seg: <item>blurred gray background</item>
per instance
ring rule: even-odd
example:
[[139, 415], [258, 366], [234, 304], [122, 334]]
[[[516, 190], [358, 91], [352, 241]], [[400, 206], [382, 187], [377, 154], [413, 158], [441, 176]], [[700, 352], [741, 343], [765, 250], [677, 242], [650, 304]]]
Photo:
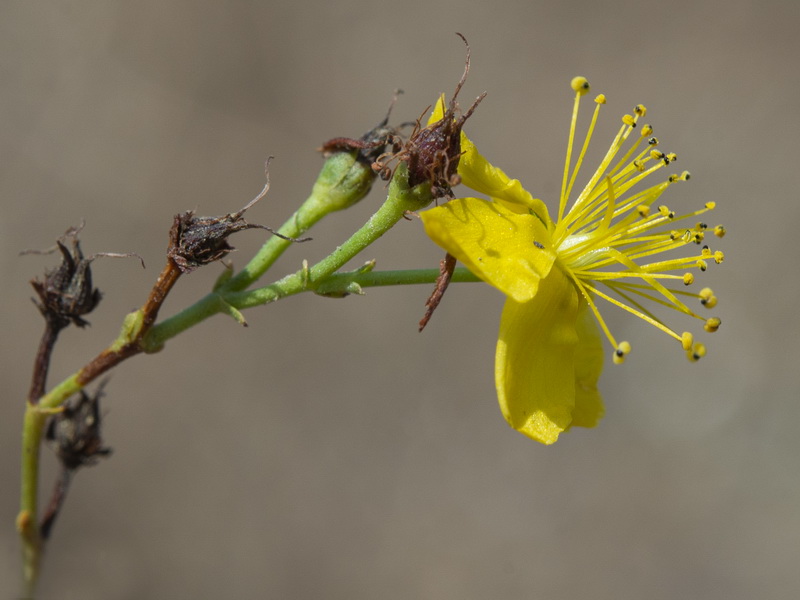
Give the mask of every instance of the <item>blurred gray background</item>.
[[[46, 556], [41, 599], [213, 598], [444, 599], [521, 598], [790, 598], [800, 591], [800, 409], [798, 394], [797, 168], [800, 9], [795, 1], [653, 2], [446, 1], [269, 3], [241, 0], [213, 3], [142, 1], [3, 3], [0, 9], [0, 220], [2, 417], [0, 421], [0, 598], [16, 597], [20, 558], [13, 523], [18, 507], [19, 435], [30, 368], [42, 326], [28, 284], [53, 258], [17, 255], [21, 249], [46, 247], [85, 217], [84, 251], [138, 251], [147, 262], [99, 260], [93, 273], [105, 296], [87, 331], [67, 330], [53, 360], [51, 385], [71, 373], [115, 337], [123, 315], [141, 304], [162, 263], [172, 215], [186, 209], [217, 215], [237, 210], [261, 189], [264, 159], [273, 154], [271, 194], [247, 215], [254, 222], [278, 226], [307, 194], [322, 162], [314, 148], [334, 136], [359, 136], [382, 118], [395, 87], [404, 89], [393, 118], [413, 121], [440, 92], [451, 93], [463, 69], [464, 46], [453, 32], [464, 32], [473, 47], [473, 68], [460, 100], [490, 93], [467, 126], [484, 153], [552, 205], [560, 186], [574, 75], [585, 75], [608, 99], [597, 152], [635, 103], [645, 103], [656, 134], [694, 178], [671, 189], [667, 201], [681, 211], [715, 199], [719, 208], [708, 221], [727, 225], [726, 262], [703, 278], [721, 298], [716, 313], [725, 321], [702, 363], [688, 364], [674, 342], [647, 325], [613, 310], [604, 311], [618, 337], [630, 340], [636, 350], [623, 367], [608, 365], [601, 383], [608, 414], [598, 429], [573, 431], [549, 448], [509, 430], [496, 407], [492, 357], [503, 296], [484, 285], [454, 285], [423, 335], [415, 331], [429, 288], [381, 289], [339, 301], [307, 295], [248, 312], [249, 329], [218, 316], [171, 341], [160, 355], [137, 357], [115, 371], [106, 390], [104, 438], [115, 454], [97, 467], [79, 472]], [[276, 277], [322, 257], [366, 219], [381, 201], [378, 185], [369, 198], [352, 210], [332, 216], [313, 231], [314, 241], [292, 249], [273, 270]], [[365, 254], [383, 268], [434, 267], [442, 254], [412, 221], [401, 223]], [[221, 269], [213, 265], [181, 281], [162, 312], [168, 316], [206, 292]], [[263, 231], [238, 234], [238, 266], [264, 241]], [[55, 460], [46, 449], [42, 488], [49, 494]], [[691, 325], [671, 313], [678, 331]]]

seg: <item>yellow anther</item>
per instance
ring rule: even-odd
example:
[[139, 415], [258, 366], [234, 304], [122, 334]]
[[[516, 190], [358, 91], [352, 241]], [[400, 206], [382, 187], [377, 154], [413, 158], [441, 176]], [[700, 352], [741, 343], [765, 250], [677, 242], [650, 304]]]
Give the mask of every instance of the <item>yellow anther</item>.
[[668, 181], [671, 183], [673, 183], [679, 180], [680, 178], [680, 176], [676, 174], [672, 174], [668, 177]]
[[684, 351], [688, 351], [691, 349], [693, 342], [693, 336], [691, 332], [683, 332], [681, 339], [682, 347]]
[[707, 264], [705, 260], [699, 259], [696, 263], [697, 268], [704, 272], [707, 270]]
[[642, 127], [641, 135], [642, 137], [646, 137], [652, 135], [653, 131], [652, 125], [646, 124]]
[[588, 81], [585, 77], [579, 76], [571, 79], [571, 86], [574, 91], [580, 95], [584, 95], [589, 92], [590, 86]]
[[694, 281], [694, 274], [690, 272], [688, 272], [684, 274], [683, 279], [684, 284], [687, 286], [691, 285]]
[[652, 137], [648, 140], [648, 144], [652, 146], [657, 146], [659, 142], [657, 138], [656, 137]]
[[641, 117], [645, 116], [647, 111], [646, 107], [644, 105], [638, 104], [633, 109], [635, 114]]
[[724, 226], [722, 225], [716, 225], [714, 229], [714, 233], [717, 237], [722, 238], [726, 234], [726, 230]]
[[622, 120], [623, 123], [631, 127], [636, 127], [636, 123], [635, 118], [631, 115], [625, 114], [627, 115], [623, 115]]
[[613, 362], [616, 364], [621, 364], [624, 362], [625, 358], [631, 351], [631, 346], [629, 342], [623, 340], [618, 346], [614, 353], [613, 358]]
[[708, 210], [712, 210], [715, 208], [716, 204], [714, 201], [710, 201], [705, 204], [705, 208]]
[[671, 162], [675, 162], [677, 159], [677, 154], [673, 152], [674, 153], [669, 153], [665, 155], [666, 160], [671, 163]]
[[707, 320], [704, 326], [704, 331], [711, 333], [716, 332], [719, 328], [721, 324], [721, 320], [716, 317], [712, 317]]
[[606, 102], [606, 98], [604, 94], [599, 94], [595, 99], [595, 103], [599, 104], [600, 105], [604, 105]]
[[684, 181], [688, 181], [691, 177], [691, 175], [689, 171], [684, 171], [681, 173], [681, 177]]
[[701, 256], [705, 259], [711, 258], [712, 257], [712, 253], [709, 247], [708, 246], [704, 246], [701, 251]]
[[642, 172], [645, 170], [644, 164], [639, 160], [638, 159], [633, 161], [633, 165], [636, 169], [637, 171]]
[[689, 243], [692, 239], [692, 233], [691, 231], [687, 229], [681, 235], [682, 240], [686, 243]]
[[719, 264], [723, 262], [724, 258], [724, 253], [721, 251], [715, 251], [714, 254], [714, 260], [716, 264]]
[[701, 232], [695, 232], [693, 237], [693, 241], [697, 244], [700, 244], [704, 239], [704, 232], [700, 231]]
[[654, 149], [650, 151], [650, 157], [655, 160], [658, 160], [664, 157], [664, 153], [658, 150]]
[[646, 205], [641, 205], [637, 206], [637, 211], [639, 215], [643, 218], [645, 218], [649, 216], [650, 212], [650, 207]]
[[698, 222], [695, 226], [695, 229], [699, 231], [707, 229], [708, 225], [706, 223], [702, 222]]
[[663, 216], [665, 217], [669, 216], [670, 212], [669, 208], [665, 205], [660, 205], [658, 208], [659, 213]]
[[696, 343], [691, 350], [687, 351], [687, 357], [690, 361], [695, 362], [706, 355], [706, 347], [701, 343]]
[[712, 289], [707, 287], [701, 290], [698, 295], [700, 299], [701, 304], [707, 308], [712, 308], [716, 306], [717, 302], [717, 298], [714, 294]]

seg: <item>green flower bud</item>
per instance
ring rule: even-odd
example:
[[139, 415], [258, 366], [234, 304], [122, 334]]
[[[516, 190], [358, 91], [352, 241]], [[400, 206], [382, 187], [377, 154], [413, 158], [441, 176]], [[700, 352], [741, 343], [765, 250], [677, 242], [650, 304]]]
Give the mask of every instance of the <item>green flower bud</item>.
[[370, 190], [376, 174], [370, 166], [358, 160], [358, 153], [355, 149], [348, 152], [336, 152], [327, 159], [313, 187], [312, 195], [330, 212], [346, 209], [364, 198]]

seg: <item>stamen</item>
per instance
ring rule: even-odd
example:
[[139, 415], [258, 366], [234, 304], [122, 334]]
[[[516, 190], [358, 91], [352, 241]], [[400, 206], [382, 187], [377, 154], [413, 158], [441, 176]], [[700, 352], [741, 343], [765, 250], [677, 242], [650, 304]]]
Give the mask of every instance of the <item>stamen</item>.
[[581, 97], [590, 91], [590, 86], [588, 80], [584, 77], [574, 77], [571, 82], [571, 86], [575, 93], [575, 98], [573, 106], [573, 112], [571, 120], [565, 166], [562, 184], [561, 196], [559, 205], [558, 220], [560, 220], [563, 214], [567, 199], [567, 194], [568, 182], [575, 132]]
[[721, 320], [716, 317], [712, 317], [707, 320], [704, 326], [704, 331], [711, 333], [716, 332], [719, 328], [721, 324]]
[[688, 358], [691, 362], [695, 362], [706, 355], [706, 347], [701, 343], [697, 343], [691, 349], [686, 352]]

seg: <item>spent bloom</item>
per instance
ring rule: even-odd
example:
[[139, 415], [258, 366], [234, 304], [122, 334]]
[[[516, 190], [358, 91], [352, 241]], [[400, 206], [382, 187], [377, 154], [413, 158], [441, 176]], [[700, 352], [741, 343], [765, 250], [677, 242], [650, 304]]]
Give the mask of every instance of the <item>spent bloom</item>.
[[[687, 303], [713, 308], [718, 301], [710, 289], [690, 292], [697, 271], [704, 272], [710, 263], [722, 263], [723, 253], [711, 249], [705, 241], [710, 232], [721, 238], [726, 231], [721, 225], [710, 229], [699, 216], [715, 208], [712, 201], [697, 210], [680, 215], [658, 200], [669, 186], [689, 179], [689, 172], [658, 176], [678, 158], [660, 151], [651, 126], [639, 123], [647, 111], [641, 104], [622, 118], [622, 126], [596, 170], [582, 189], [574, 187], [605, 97], [598, 95], [588, 131], [574, 162], [576, 124], [581, 100], [590, 90], [586, 79], [578, 76], [571, 82], [575, 95], [562, 187], [555, 219], [545, 204], [484, 158], [464, 135], [458, 172], [466, 186], [491, 198], [462, 197], [421, 213], [427, 234], [480, 278], [508, 296], [501, 319], [494, 375], [501, 409], [511, 427], [547, 445], [572, 426], [595, 426], [604, 413], [602, 400], [596, 386], [603, 366], [603, 335], [612, 343], [614, 363], [621, 363], [632, 349], [628, 341], [617, 341], [598, 310], [602, 300], [643, 319], [676, 340], [691, 362], [705, 355], [705, 345], [695, 342], [692, 333], [672, 329], [650, 310], [663, 306], [701, 321], [707, 333], [719, 328], [720, 319], [700, 317]], [[442, 115], [442, 100], [432, 118]]]

